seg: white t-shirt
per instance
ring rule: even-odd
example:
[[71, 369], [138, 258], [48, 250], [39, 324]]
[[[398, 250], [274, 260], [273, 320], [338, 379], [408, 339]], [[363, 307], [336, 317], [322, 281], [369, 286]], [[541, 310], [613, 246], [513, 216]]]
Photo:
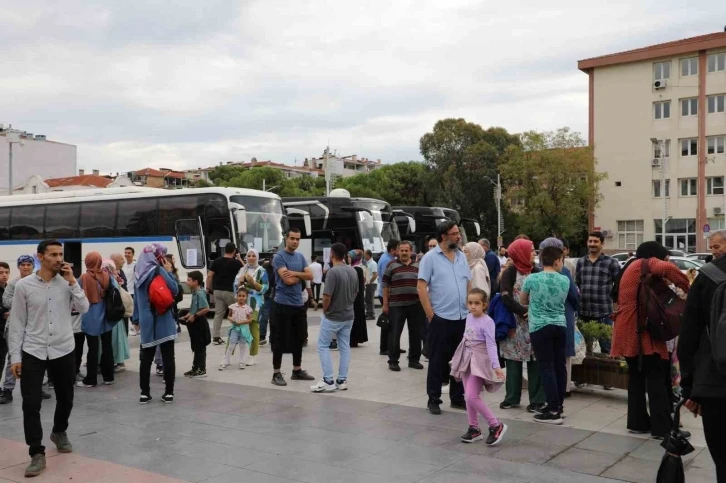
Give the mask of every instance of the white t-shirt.
[[310, 267], [313, 275], [313, 279], [312, 282], [316, 284], [318, 284], [322, 283], [323, 272], [323, 268], [321, 264], [317, 262], [310, 263]]
[[308, 290], [311, 286], [311, 282], [310, 281], [306, 281], [305, 283], [306, 285], [306, 289], [302, 291], [302, 295], [303, 305], [307, 304], [309, 297]]
[[[378, 272], [377, 266], [377, 262], [373, 259], [372, 258], [364, 263], [367, 265], [368, 272], [366, 278], [366, 284], [370, 284], [373, 276], [373, 274]], [[375, 282], [376, 283], [378, 283], [378, 277]]]
[[503, 267], [506, 263], [508, 259], [506, 256], [499, 256], [498, 258], [500, 262], [500, 266]]
[[135, 280], [135, 276], [134, 272], [135, 272], [136, 261], [134, 261], [130, 264], [125, 261], [122, 270], [125, 275], [127, 279], [127, 290], [129, 294], [134, 295]]

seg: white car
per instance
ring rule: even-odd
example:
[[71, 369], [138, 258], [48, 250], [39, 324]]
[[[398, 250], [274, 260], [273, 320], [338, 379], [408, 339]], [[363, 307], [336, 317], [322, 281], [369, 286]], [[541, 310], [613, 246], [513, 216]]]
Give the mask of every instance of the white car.
[[629, 254], [625, 252], [621, 253], [619, 253], [612, 255], [610, 255], [610, 257], [616, 260], [620, 264], [621, 268], [625, 265], [627, 261], [631, 258]]
[[697, 253], [689, 254], [687, 258], [699, 261], [703, 263], [705, 263], [706, 259], [707, 259], [714, 256], [709, 252], [705, 252], [701, 253]]
[[669, 261], [675, 264], [684, 274], [690, 269], [694, 269], [698, 271], [704, 264], [698, 260], [685, 257], [671, 256]]

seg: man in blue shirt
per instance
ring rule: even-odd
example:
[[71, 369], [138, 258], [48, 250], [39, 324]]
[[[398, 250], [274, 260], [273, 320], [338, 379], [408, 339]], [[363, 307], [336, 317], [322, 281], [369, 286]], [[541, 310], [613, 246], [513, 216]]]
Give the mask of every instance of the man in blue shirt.
[[491, 298], [495, 293], [494, 287], [498, 286], [497, 282], [501, 268], [501, 264], [499, 258], [494, 251], [491, 250], [491, 245], [489, 239], [480, 239], [479, 243], [485, 251], [485, 255], [484, 260], [487, 266], [492, 284]]
[[463, 337], [468, 313], [467, 296], [471, 286], [471, 274], [466, 257], [460, 249], [462, 237], [457, 224], [451, 220], [438, 225], [438, 246], [428, 251], [420, 261], [417, 288], [424, 311], [429, 322], [428, 341], [429, 363], [427, 378], [428, 410], [431, 414], [440, 415], [442, 381], [449, 379], [451, 408], [466, 410], [463, 385], [450, 376], [449, 363]]
[[296, 251], [299, 245], [301, 235], [299, 230], [291, 227], [285, 239], [285, 249], [275, 254], [272, 262], [276, 286], [274, 299], [275, 305], [271, 342], [273, 353], [273, 372], [272, 384], [279, 386], [288, 385], [280, 372], [283, 354], [292, 352], [293, 360], [292, 380], [314, 380], [314, 378], [301, 368], [303, 343], [307, 334], [307, 324], [306, 309], [303, 302], [302, 293], [303, 287], [306, 281], [312, 280], [313, 274], [303, 255]]
[[[384, 274], [388, 265], [397, 258], [400, 241], [395, 239], [389, 239], [387, 246], [387, 252], [381, 256], [378, 262], [378, 273]], [[381, 331], [379, 347], [379, 351], [380, 355], [388, 355], [388, 349], [389, 333], [388, 335], [389, 326], [381, 327]], [[378, 284], [377, 297], [383, 306], [383, 284]]]

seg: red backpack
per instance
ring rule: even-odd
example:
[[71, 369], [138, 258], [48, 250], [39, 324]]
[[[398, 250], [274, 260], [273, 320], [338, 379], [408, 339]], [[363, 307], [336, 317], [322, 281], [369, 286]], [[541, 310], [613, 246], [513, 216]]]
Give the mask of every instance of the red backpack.
[[157, 269], [148, 290], [149, 301], [152, 307], [155, 311], [157, 315], [161, 315], [168, 311], [174, 304], [174, 297], [167, 285], [165, 278], [159, 274]]

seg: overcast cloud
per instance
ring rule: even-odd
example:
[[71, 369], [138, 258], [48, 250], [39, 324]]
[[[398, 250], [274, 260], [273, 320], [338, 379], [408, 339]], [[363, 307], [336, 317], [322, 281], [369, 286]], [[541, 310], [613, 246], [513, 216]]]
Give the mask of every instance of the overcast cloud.
[[359, 2], [315, 0], [232, 1], [218, 0], [41, 1], [27, 0], [4, 8], [0, 20], [1, 67], [0, 72], [0, 122], [78, 146], [78, 167], [111, 172], [139, 169], [143, 167], [196, 168], [231, 160], [268, 159], [288, 163], [321, 154], [327, 142], [342, 155], [354, 154], [390, 162], [420, 158], [418, 139], [443, 117], [462, 117], [485, 126], [503, 126], [511, 132], [554, 129], [565, 125], [587, 133], [587, 76], [577, 70], [577, 60], [723, 29], [712, 14], [723, 10], [719, 0], [703, 0], [697, 9], [678, 0], [552, 1], [396, 0]]

